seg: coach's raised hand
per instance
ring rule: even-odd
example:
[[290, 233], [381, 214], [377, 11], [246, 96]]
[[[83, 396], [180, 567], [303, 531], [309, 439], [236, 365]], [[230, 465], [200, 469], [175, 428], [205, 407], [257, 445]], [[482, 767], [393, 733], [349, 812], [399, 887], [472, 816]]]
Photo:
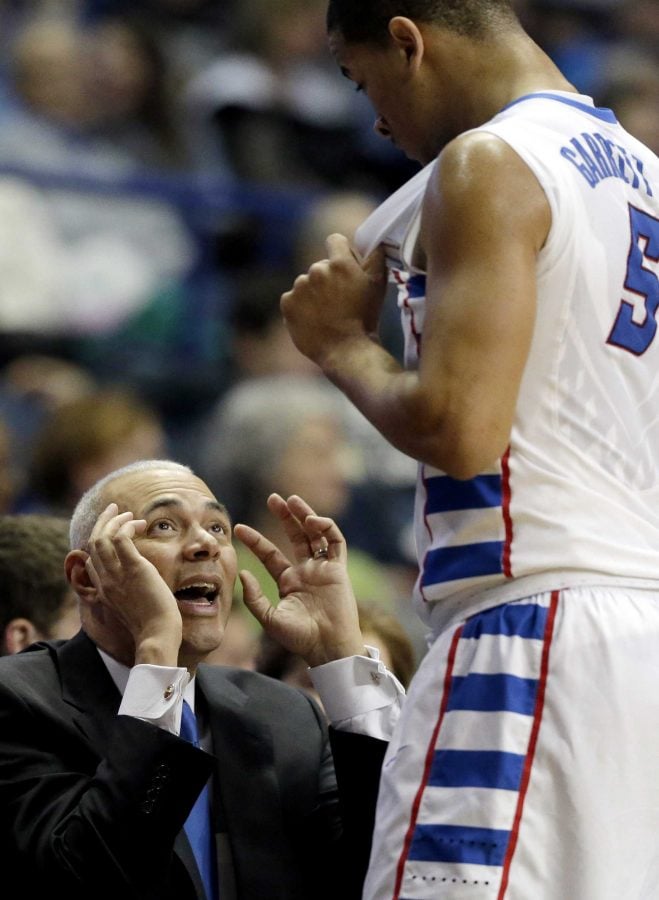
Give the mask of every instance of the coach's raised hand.
[[240, 572], [245, 604], [267, 632], [291, 652], [302, 656], [311, 667], [337, 659], [365, 653], [358, 617], [357, 606], [346, 568], [347, 550], [344, 537], [333, 519], [316, 515], [309, 505], [297, 495], [284, 500], [278, 493], [268, 497], [268, 507], [284, 524], [291, 546], [290, 558], [255, 529], [243, 524], [237, 524], [233, 532], [260, 560], [278, 585], [281, 601], [275, 606], [265, 597], [256, 578], [247, 571]]

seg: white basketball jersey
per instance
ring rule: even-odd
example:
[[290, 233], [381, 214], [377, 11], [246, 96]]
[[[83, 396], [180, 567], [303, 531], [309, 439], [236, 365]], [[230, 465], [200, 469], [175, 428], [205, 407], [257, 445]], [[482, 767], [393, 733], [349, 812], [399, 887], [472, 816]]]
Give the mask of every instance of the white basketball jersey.
[[[415, 594], [420, 614], [434, 629], [490, 605], [545, 590], [580, 584], [621, 583], [659, 587], [659, 197], [659, 159], [618, 124], [611, 110], [595, 108], [590, 98], [561, 91], [524, 95], [479, 129], [497, 135], [515, 150], [535, 174], [549, 201], [552, 219], [550, 233], [538, 261], [538, 297], [535, 330], [517, 404], [509, 448], [496, 467], [469, 481], [458, 481], [427, 465], [419, 465], [415, 518], [420, 573]], [[365, 254], [384, 241], [393, 277], [399, 284], [399, 302], [405, 335], [406, 366], [417, 366], [425, 303], [425, 275], [412, 266], [425, 187], [435, 163], [429, 164], [378, 209], [358, 230], [356, 245]]]

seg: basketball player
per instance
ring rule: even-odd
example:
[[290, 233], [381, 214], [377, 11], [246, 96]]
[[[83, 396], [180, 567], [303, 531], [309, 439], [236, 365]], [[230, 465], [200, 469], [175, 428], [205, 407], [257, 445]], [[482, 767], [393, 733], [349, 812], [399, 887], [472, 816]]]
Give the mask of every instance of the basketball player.
[[[354, 250], [340, 234], [328, 238], [329, 259], [314, 264], [282, 298], [282, 310], [294, 341], [395, 446], [419, 461], [416, 532], [420, 569], [414, 601], [434, 640], [413, 681], [385, 761], [365, 900], [428, 900], [436, 898], [535, 900], [646, 900], [659, 897], [659, 211], [659, 159], [618, 124], [614, 113], [579, 94], [521, 27], [508, 0], [329, 0], [328, 23], [331, 50], [344, 74], [367, 94], [377, 113], [376, 129], [424, 167], [362, 225]], [[404, 368], [383, 348], [376, 333], [388, 272], [397, 282], [407, 345]]]

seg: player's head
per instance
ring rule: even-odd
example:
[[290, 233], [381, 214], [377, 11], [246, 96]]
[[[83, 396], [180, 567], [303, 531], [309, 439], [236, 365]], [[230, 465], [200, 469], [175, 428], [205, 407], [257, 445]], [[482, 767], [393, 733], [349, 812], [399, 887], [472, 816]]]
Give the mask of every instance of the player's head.
[[[342, 72], [366, 93], [376, 113], [375, 131], [398, 147], [409, 157], [423, 163], [430, 162], [448, 141], [490, 117], [479, 112], [485, 105], [474, 100], [499, 82], [500, 64], [504, 71], [509, 68], [510, 40], [521, 28], [508, 0], [359, 0], [329, 0], [327, 23], [330, 49]], [[505, 95], [492, 100], [491, 106], [498, 110], [506, 100]]]
[[510, 0], [358, 0], [329, 0], [327, 15], [327, 29], [329, 34], [339, 33], [347, 43], [385, 43], [389, 38], [389, 23], [393, 18], [402, 16], [419, 23], [432, 24], [466, 36], [477, 38], [501, 22], [516, 20]]

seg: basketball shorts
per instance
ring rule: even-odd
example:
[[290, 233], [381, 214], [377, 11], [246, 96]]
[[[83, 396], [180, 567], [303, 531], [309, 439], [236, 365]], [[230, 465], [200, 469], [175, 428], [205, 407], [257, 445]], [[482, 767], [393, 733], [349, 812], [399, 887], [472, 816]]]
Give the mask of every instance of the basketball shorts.
[[363, 899], [370, 900], [659, 900], [659, 591], [606, 586], [562, 590], [512, 602], [479, 613], [438, 635], [414, 677], [384, 763], [371, 859]]

